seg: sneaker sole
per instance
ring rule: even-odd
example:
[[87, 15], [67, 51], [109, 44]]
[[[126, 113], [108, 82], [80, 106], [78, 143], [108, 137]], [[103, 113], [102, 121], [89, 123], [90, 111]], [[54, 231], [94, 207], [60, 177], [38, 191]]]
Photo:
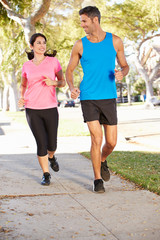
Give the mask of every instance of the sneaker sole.
[[50, 184], [51, 183], [45, 184], [41, 183], [42, 186], [49, 186]]
[[105, 192], [105, 188], [104, 190], [102, 189], [98, 191], [95, 191], [94, 188], [94, 184], [93, 187], [93, 192], [98, 194], [99, 193], [104, 193]]

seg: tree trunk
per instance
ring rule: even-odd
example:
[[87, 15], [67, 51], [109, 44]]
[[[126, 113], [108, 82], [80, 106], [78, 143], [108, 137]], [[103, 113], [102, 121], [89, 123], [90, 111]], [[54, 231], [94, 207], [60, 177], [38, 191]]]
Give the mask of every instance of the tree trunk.
[[150, 100], [154, 93], [153, 90], [152, 82], [150, 81], [145, 81], [146, 85], [146, 102], [150, 102]]
[[2, 111], [8, 111], [9, 109], [9, 104], [8, 100], [9, 92], [9, 86], [6, 80], [5, 76], [3, 72], [1, 72], [2, 82], [3, 80], [4, 86], [2, 100]]
[[9, 86], [10, 85], [6, 84], [3, 91], [3, 98], [2, 107], [2, 111], [9, 111], [9, 103], [8, 99], [9, 95]]
[[30, 18], [26, 18], [28, 19], [25, 19], [25, 24], [23, 24], [23, 28], [25, 37], [25, 39], [28, 45], [29, 45], [30, 37], [36, 32], [35, 25], [31, 25], [31, 21]]
[[144, 80], [146, 85], [146, 102], [149, 102], [151, 98], [153, 95], [153, 90], [152, 81], [150, 80], [146, 70], [144, 68], [141, 64], [137, 56], [134, 62], [136, 66], [137, 70], [140, 74]]
[[3, 92], [1, 88], [0, 89], [0, 111], [2, 109], [2, 105], [3, 97]]
[[17, 80], [15, 70], [15, 68], [12, 73], [12, 74], [9, 75], [9, 77], [11, 81], [11, 83], [9, 89], [9, 110], [13, 112], [16, 111], [18, 111], [18, 95], [17, 84]]

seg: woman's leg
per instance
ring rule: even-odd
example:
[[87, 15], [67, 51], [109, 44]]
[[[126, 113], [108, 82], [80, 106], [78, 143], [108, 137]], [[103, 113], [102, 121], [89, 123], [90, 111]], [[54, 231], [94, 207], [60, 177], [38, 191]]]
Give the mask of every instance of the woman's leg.
[[35, 138], [37, 145], [37, 155], [39, 162], [40, 165], [43, 171], [43, 173], [45, 172], [49, 172], [48, 162], [47, 145], [46, 129], [44, 123], [42, 116], [42, 111], [44, 110], [40, 110], [26, 109], [26, 115], [28, 123]]
[[53, 108], [51, 109], [46, 109], [45, 114], [44, 120], [46, 132], [47, 140], [47, 146], [49, 158], [52, 158], [56, 150], [57, 146], [57, 139], [58, 125], [59, 115], [58, 117], [58, 112], [57, 108]]
[[44, 156], [37, 156], [38, 158], [39, 163], [42, 169], [43, 173], [48, 172], [49, 172], [48, 159], [48, 154]]
[[58, 121], [58, 112], [57, 108], [53, 108], [51, 109], [47, 109], [45, 112], [45, 125], [47, 137], [47, 143], [48, 155], [48, 159], [50, 163], [50, 167], [56, 172], [60, 171], [59, 170], [59, 165], [57, 161], [57, 159], [54, 155], [55, 152], [57, 147], [57, 139]]

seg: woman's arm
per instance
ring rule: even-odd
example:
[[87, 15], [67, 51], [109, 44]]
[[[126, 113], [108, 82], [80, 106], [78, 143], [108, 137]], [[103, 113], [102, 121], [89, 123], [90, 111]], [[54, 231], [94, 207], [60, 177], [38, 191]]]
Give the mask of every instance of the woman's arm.
[[21, 80], [20, 91], [20, 98], [18, 102], [18, 106], [21, 107], [23, 107], [25, 103], [24, 96], [25, 90], [26, 92], [27, 84], [27, 79], [24, 77], [23, 76]]
[[66, 80], [65, 82], [64, 76], [62, 70], [60, 70], [60, 71], [56, 73], [56, 76], [58, 81], [56, 81], [57, 83], [57, 87], [64, 87], [66, 84]]
[[46, 76], [45, 75], [46, 78], [42, 81], [45, 82], [47, 86], [54, 86], [60, 88], [60, 87], [64, 87], [66, 84], [62, 70], [58, 71], [56, 74], [57, 80], [52, 80]]

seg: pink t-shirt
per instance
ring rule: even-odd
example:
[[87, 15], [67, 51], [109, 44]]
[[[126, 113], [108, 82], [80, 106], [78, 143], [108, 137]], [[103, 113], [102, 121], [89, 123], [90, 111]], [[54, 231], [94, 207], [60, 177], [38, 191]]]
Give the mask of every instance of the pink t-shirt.
[[24, 63], [22, 69], [22, 77], [25, 77], [27, 80], [28, 86], [26, 91], [24, 95], [25, 104], [25, 108], [38, 109], [46, 109], [50, 108], [57, 107], [56, 87], [52, 86], [48, 86], [41, 80], [43, 80], [47, 77], [51, 79], [51, 80], [55, 80], [56, 76], [55, 74], [61, 70], [62, 69], [60, 64], [57, 58], [53, 57], [50, 57], [46, 56], [46, 57], [38, 66], [33, 63], [32, 60], [30, 60]]

